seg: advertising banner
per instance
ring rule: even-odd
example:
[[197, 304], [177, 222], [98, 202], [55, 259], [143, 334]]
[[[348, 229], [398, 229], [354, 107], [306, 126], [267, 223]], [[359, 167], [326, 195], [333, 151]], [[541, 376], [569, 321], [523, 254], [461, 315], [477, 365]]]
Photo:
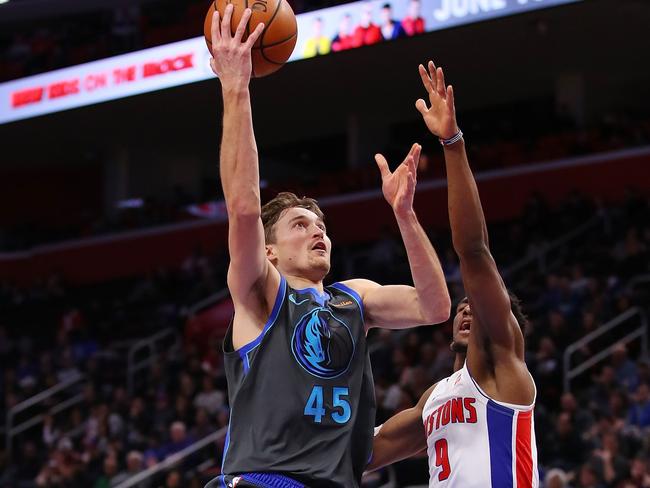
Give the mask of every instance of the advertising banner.
[[[203, 36], [195, 38], [53, 71], [0, 84], [0, 124], [130, 96], [208, 79], [214, 76], [209, 67], [209, 54]], [[294, 61], [422, 34], [429, 32], [558, 5], [573, 3], [579, 0], [373, 0], [351, 3], [298, 15], [298, 38], [296, 48], [288, 61]]]

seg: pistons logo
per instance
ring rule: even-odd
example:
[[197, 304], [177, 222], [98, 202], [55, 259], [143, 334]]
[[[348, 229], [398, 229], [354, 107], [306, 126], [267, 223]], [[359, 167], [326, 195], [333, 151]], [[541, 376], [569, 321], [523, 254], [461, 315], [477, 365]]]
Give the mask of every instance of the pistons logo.
[[301, 318], [295, 328], [291, 343], [292, 352], [300, 365], [308, 372], [314, 376], [326, 379], [336, 378], [347, 371], [354, 355], [355, 345], [350, 329], [346, 324], [334, 316], [330, 310], [320, 307], [310, 311]]

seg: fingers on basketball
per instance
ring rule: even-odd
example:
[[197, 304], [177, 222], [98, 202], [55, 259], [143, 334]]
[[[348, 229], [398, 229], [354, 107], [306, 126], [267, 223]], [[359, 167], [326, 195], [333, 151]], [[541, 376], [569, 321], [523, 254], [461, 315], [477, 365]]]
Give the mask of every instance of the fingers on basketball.
[[235, 6], [227, 2], [232, 0], [214, 0], [211, 4], [204, 23], [204, 33], [209, 50], [213, 53], [213, 45], [218, 41], [228, 41], [236, 38], [241, 44], [241, 48], [251, 50], [253, 77], [261, 77], [273, 73], [282, 67], [290, 57], [295, 47], [297, 39], [297, 20], [287, 0], [265, 0], [263, 9], [259, 7], [258, 2], [251, 8], [250, 16], [245, 13], [243, 2], [234, 2]]

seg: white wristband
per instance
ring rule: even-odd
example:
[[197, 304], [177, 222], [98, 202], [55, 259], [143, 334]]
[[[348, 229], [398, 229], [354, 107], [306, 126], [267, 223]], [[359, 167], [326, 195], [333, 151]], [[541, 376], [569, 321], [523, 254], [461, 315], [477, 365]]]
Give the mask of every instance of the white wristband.
[[448, 146], [453, 144], [459, 141], [463, 136], [463, 132], [459, 129], [459, 130], [455, 135], [448, 139], [445, 139], [439, 138], [440, 143], [444, 146]]

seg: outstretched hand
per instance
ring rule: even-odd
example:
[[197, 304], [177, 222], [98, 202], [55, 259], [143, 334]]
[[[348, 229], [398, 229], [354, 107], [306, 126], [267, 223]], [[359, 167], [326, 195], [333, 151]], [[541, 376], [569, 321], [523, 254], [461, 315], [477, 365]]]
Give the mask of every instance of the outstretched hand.
[[442, 139], [448, 139], [454, 136], [459, 130], [457, 125], [455, 111], [453, 86], [446, 86], [442, 68], [436, 67], [432, 60], [428, 62], [428, 70], [423, 65], [419, 65], [419, 72], [421, 76], [423, 84], [429, 95], [429, 101], [430, 107], [427, 107], [427, 103], [422, 99], [418, 99], [416, 103], [416, 107], [421, 114], [428, 128], [433, 134]]
[[385, 198], [396, 214], [401, 215], [412, 211], [415, 189], [417, 178], [417, 168], [420, 158], [421, 146], [415, 142], [404, 161], [400, 165], [394, 172], [390, 171], [387, 161], [383, 155], [379, 154], [375, 155], [375, 159], [380, 171], [382, 180], [382, 191]]
[[242, 40], [252, 13], [251, 9], [245, 8], [234, 36], [231, 32], [231, 21], [234, 8], [233, 4], [227, 4], [222, 20], [218, 11], [214, 12], [211, 26], [212, 48], [212, 58], [209, 63], [213, 71], [220, 79], [224, 89], [246, 87], [250, 81], [252, 69], [251, 49], [263, 31], [264, 23], [259, 23], [244, 42]]

